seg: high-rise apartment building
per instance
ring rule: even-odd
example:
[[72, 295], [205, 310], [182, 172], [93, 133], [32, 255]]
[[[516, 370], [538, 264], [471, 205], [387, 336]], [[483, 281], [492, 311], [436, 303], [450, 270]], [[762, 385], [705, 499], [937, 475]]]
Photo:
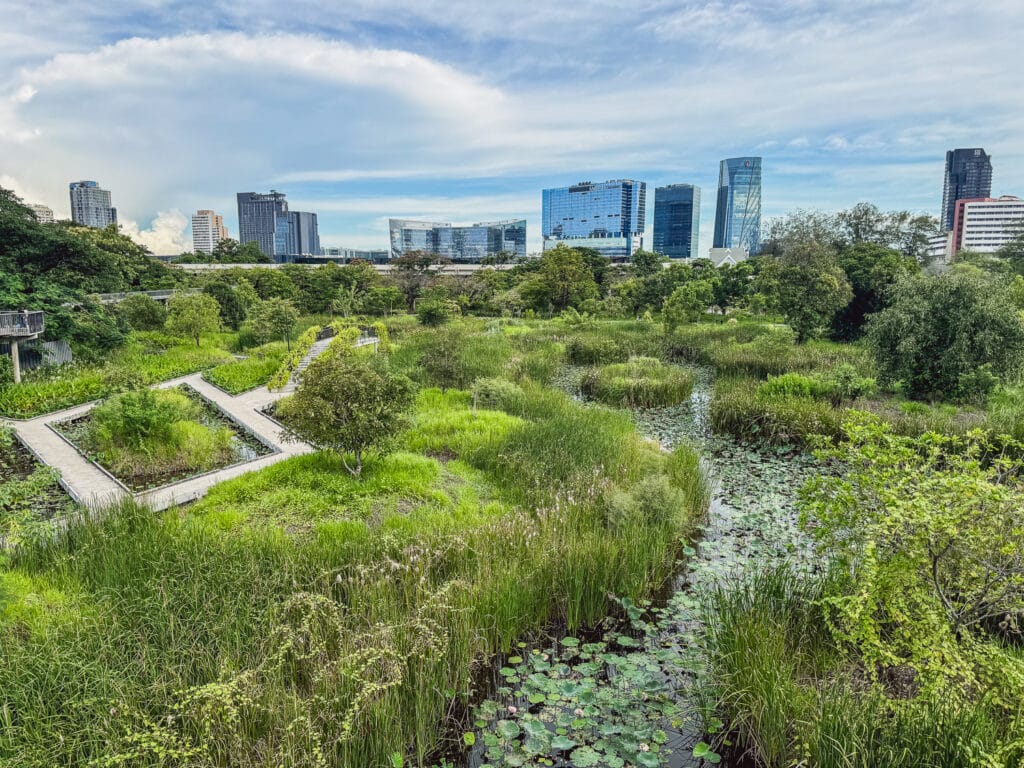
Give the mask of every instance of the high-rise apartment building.
[[583, 182], [569, 187], [546, 189], [542, 193], [542, 226], [543, 250], [548, 250], [561, 243], [574, 247], [592, 248], [609, 258], [624, 260], [643, 247], [646, 205], [646, 183], [640, 181], [621, 179], [597, 183]]
[[673, 259], [688, 259], [696, 257], [698, 252], [700, 199], [700, 188], [690, 184], [675, 184], [655, 188], [653, 232], [653, 251]]
[[752, 256], [760, 251], [762, 163], [761, 157], [741, 157], [721, 160], [713, 243], [713, 248], [743, 248]]
[[223, 223], [223, 217], [211, 210], [201, 209], [191, 218], [192, 227], [193, 249], [195, 253], [211, 254], [219, 242], [229, 237], [227, 229]]
[[410, 251], [424, 251], [455, 262], [479, 262], [485, 258], [505, 254], [521, 257], [526, 257], [526, 219], [482, 222], [464, 226], [455, 226], [451, 224], [400, 219], [389, 219], [390, 246], [391, 258], [397, 258]]
[[268, 194], [251, 192], [237, 193], [237, 199], [240, 243], [256, 242], [263, 254], [271, 258], [278, 256], [277, 243], [279, 239], [279, 219], [283, 219], [287, 230], [287, 219], [288, 207], [285, 194], [272, 190]]
[[77, 224], [95, 228], [103, 228], [111, 224], [116, 224], [117, 220], [116, 209], [111, 206], [111, 193], [99, 187], [98, 183], [94, 181], [83, 180], [69, 183], [72, 221]]
[[962, 250], [968, 250], [983, 253], [992, 253], [1024, 233], [1024, 200], [1013, 196], [1003, 196], [998, 198], [960, 199], [956, 203], [952, 233], [952, 249], [953, 255]]
[[30, 204], [28, 207], [32, 210], [36, 218], [39, 223], [53, 223], [55, 220], [53, 211], [50, 207], [40, 204]]
[[964, 199], [974, 199], [989, 198], [991, 194], [992, 170], [991, 157], [981, 148], [962, 148], [947, 151], [946, 156], [941, 219], [943, 227], [947, 230], [953, 230], [957, 201]]

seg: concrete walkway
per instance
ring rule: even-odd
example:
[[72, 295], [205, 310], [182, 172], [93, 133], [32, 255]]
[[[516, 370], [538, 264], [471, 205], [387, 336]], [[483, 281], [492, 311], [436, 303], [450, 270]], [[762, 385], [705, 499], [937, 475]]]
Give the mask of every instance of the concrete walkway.
[[89, 412], [97, 403], [91, 403], [48, 414], [25, 421], [0, 421], [15, 432], [19, 439], [40, 462], [56, 468], [61, 472], [60, 483], [76, 501], [93, 510], [101, 509], [122, 498], [133, 496], [157, 511], [200, 498], [215, 484], [313, 450], [311, 446], [304, 443], [287, 443], [281, 439], [281, 427], [260, 412], [266, 406], [284, 396], [286, 392], [271, 392], [264, 386], [236, 396], [231, 396], [205, 381], [198, 373], [157, 384], [153, 388], [169, 388], [186, 383], [255, 434], [275, 452], [242, 464], [218, 470], [157, 489], [133, 494], [79, 452], [51, 428], [51, 424], [76, 418]]
[[[0, 424], [11, 428], [20, 440], [39, 461], [61, 471], [60, 484], [76, 501], [92, 510], [101, 509], [120, 499], [132, 496], [157, 511], [201, 498], [215, 484], [314, 450], [307, 443], [283, 441], [280, 426], [260, 412], [268, 405], [293, 392], [309, 362], [325, 350], [332, 339], [315, 343], [282, 391], [270, 391], [265, 385], [234, 397], [203, 379], [200, 372], [157, 384], [152, 388], [170, 388], [186, 383], [217, 406], [235, 421], [243, 425], [260, 438], [273, 452], [248, 462], [208, 473], [159, 488], [134, 494], [79, 452], [50, 427], [54, 423], [73, 419], [88, 413], [97, 403], [90, 403], [23, 421], [0, 420]], [[377, 337], [361, 337], [354, 346], [359, 347], [378, 344]]]

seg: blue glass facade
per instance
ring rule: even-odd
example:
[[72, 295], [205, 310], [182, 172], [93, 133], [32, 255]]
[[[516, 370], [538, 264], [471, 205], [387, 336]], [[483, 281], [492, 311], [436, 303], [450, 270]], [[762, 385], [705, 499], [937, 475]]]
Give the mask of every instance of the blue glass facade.
[[[236, 194], [237, 199], [240, 243], [256, 242], [264, 254], [271, 258], [287, 253], [288, 233], [287, 215], [288, 207], [284, 194], [272, 190], [269, 194], [248, 192]], [[279, 220], [285, 220], [285, 224], [279, 226]]]
[[742, 157], [721, 160], [713, 244], [715, 248], [744, 248], [752, 255], [759, 252], [760, 244], [762, 167], [760, 157]]
[[646, 183], [632, 180], [613, 180], [600, 183], [584, 182], [569, 187], [546, 189], [542, 191], [542, 233], [544, 251], [562, 243], [570, 246], [593, 248], [611, 258], [627, 258], [643, 246], [646, 203]]
[[397, 219], [389, 219], [389, 227], [392, 258], [397, 258], [410, 251], [424, 251], [455, 262], [478, 262], [489, 256], [506, 253], [519, 257], [526, 257], [526, 223], [524, 219], [493, 222], [483, 222], [465, 226], [454, 226], [450, 224]]
[[676, 184], [656, 188], [655, 195], [653, 229], [653, 251], [674, 259], [684, 259], [695, 258], [698, 253], [700, 207], [700, 188], [689, 184]]

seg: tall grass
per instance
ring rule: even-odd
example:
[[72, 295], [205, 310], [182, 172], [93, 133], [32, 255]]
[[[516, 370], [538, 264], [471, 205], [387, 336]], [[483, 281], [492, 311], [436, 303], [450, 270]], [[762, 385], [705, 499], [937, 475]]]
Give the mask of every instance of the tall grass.
[[360, 481], [350, 477], [331, 454], [304, 455], [220, 485], [194, 507], [157, 516], [130, 503], [72, 524], [62, 538], [24, 548], [3, 569], [3, 608], [0, 617], [1, 762], [14, 766], [99, 764], [249, 766], [276, 765], [387, 766], [396, 753], [412, 764], [424, 764], [453, 705], [471, 696], [473, 664], [499, 650], [508, 650], [525, 633], [553, 623], [575, 628], [596, 621], [609, 611], [609, 594], [639, 597], [661, 582], [671, 570], [680, 533], [704, 505], [698, 461], [683, 449], [669, 457], [642, 442], [622, 413], [579, 403], [528, 382], [510, 405], [517, 414], [476, 409], [466, 392], [425, 390], [397, 453], [368, 460]]
[[582, 393], [607, 404], [629, 407], [653, 407], [674, 405], [686, 400], [692, 392], [694, 380], [692, 375], [681, 368], [664, 364], [656, 358], [638, 357], [630, 359], [627, 363], [613, 364], [589, 370], [584, 374], [581, 385]]
[[241, 394], [258, 386], [267, 384], [280, 367], [287, 353], [286, 344], [282, 342], [273, 342], [256, 348], [250, 351], [245, 359], [237, 360], [217, 366], [204, 372], [203, 378], [233, 395]]
[[970, 765], [1017, 766], [1024, 757], [1024, 745], [1013, 737], [1024, 721], [990, 707], [982, 692], [969, 701], [957, 696], [913, 697], [866, 682], [867, 676], [846, 658], [831, 638], [822, 600], [843, 588], [833, 577], [801, 578], [785, 566], [755, 573], [742, 582], [712, 592], [706, 601], [707, 647], [710, 672], [705, 693], [714, 702], [734, 742], [736, 752], [747, 755], [758, 767], [779, 768], [800, 764], [828, 768], [891, 766], [898, 768], [957, 768]]

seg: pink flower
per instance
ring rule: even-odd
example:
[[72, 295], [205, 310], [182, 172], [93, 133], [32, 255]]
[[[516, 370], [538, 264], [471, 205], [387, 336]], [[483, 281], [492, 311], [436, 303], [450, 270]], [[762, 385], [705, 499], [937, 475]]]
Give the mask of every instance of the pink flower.
[[574, 710], [574, 713], [576, 717], [583, 717], [584, 715], [584, 711], [582, 708], [578, 708]]
[[514, 715], [517, 711], [517, 707], [511, 705], [509, 706], [508, 707], [508, 711], [509, 713]]

